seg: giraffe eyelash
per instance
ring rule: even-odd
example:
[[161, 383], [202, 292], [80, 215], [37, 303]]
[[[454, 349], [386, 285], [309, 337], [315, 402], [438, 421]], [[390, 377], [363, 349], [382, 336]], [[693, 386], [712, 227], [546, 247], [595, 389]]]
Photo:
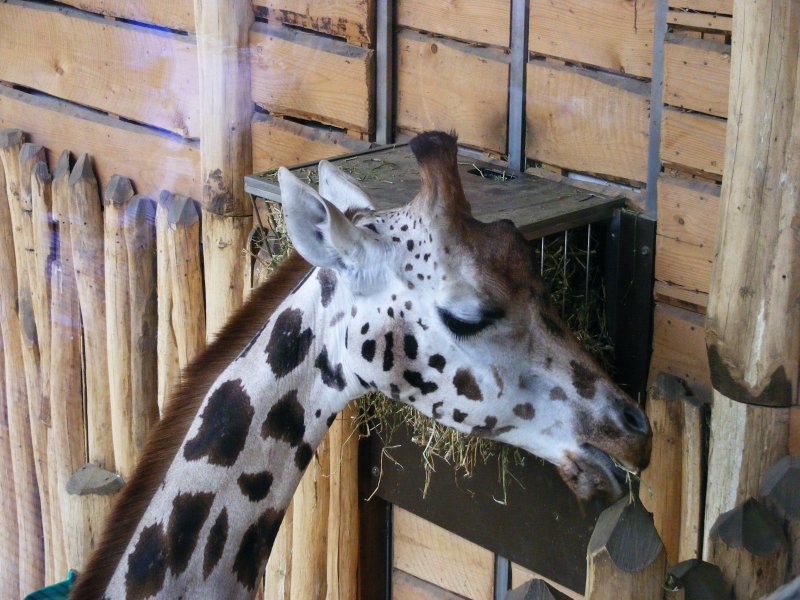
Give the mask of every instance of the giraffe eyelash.
[[505, 315], [503, 310], [482, 311], [479, 321], [466, 321], [458, 318], [449, 311], [442, 308], [436, 308], [443, 323], [457, 339], [464, 339], [473, 336], [493, 324]]

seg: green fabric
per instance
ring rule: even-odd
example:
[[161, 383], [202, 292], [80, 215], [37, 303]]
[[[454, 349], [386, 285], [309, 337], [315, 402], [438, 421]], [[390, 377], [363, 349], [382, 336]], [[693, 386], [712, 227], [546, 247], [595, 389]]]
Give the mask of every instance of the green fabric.
[[74, 583], [76, 575], [75, 571], [70, 570], [67, 579], [61, 582], [41, 589], [33, 592], [27, 595], [23, 600], [67, 600]]

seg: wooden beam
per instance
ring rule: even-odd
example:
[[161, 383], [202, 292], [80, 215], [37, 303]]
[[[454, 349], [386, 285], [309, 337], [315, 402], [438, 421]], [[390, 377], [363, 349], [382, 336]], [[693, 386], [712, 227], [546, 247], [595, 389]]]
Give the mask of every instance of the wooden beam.
[[449, 5], [433, 0], [404, 0], [397, 5], [397, 23], [401, 26], [437, 34], [464, 41], [509, 48], [510, 40], [510, 23], [511, 0], [469, 0], [459, 3], [457, 12]]
[[459, 142], [466, 145], [502, 153], [506, 148], [508, 112], [507, 94], [509, 69], [507, 56], [496, 50], [475, 48], [442, 38], [435, 38], [408, 31], [401, 31], [397, 37], [397, 112], [396, 123], [398, 128], [418, 132], [431, 129], [455, 129], [459, 135]]
[[105, 111], [191, 138], [199, 137], [198, 77], [194, 37], [156, 30], [88, 14], [72, 9], [19, 0], [10, 0], [0, 5], [0, 26], [5, 33], [0, 40], [0, 54], [6, 58], [0, 63], [0, 80], [39, 90], [53, 96]]
[[655, 2], [619, 2], [611, 0], [571, 0], [556, 2], [541, 0], [532, 0], [530, 11], [530, 52], [562, 58], [571, 61], [647, 78], [651, 77], [652, 49], [655, 19]]
[[664, 102], [669, 105], [726, 118], [728, 110], [728, 94], [730, 78], [730, 45], [708, 40], [670, 34], [665, 44], [664, 69]]
[[200, 154], [197, 144], [179, 140], [173, 136], [106, 116], [70, 103], [43, 96], [36, 96], [0, 84], [0, 129], [15, 127], [24, 130], [32, 141], [48, 148], [51, 169], [55, 160], [63, 150], [73, 148], [79, 140], [80, 150], [95, 157], [95, 170], [101, 186], [105, 186], [113, 174], [122, 173], [134, 180], [139, 191], [146, 194], [156, 194], [163, 188], [200, 198], [200, 187], [198, 175]]
[[469, 598], [492, 598], [494, 583], [494, 557], [491, 552], [416, 516], [396, 506], [393, 510], [393, 566], [422, 580], [432, 583], [437, 586]]
[[726, 130], [726, 121], [721, 119], [696, 113], [683, 112], [669, 107], [664, 107], [662, 125], [661, 158], [664, 164], [682, 170], [704, 174], [715, 179], [721, 179], [723, 166]]
[[774, 406], [786, 406], [798, 403], [800, 383], [800, 276], [800, 237], [797, 232], [800, 210], [797, 191], [800, 186], [800, 58], [800, 4], [777, 0], [757, 3], [736, 2], [734, 40], [741, 40], [733, 46], [729, 131], [725, 160], [727, 166], [723, 183], [715, 262], [708, 309], [707, 340], [713, 385], [719, 392], [736, 401]]
[[339, 37], [344, 37], [349, 43], [372, 47], [374, 40], [374, 22], [375, 0], [304, 0], [300, 2], [289, 0], [253, 0], [253, 6], [271, 22], [279, 22]]
[[[612, 176], [643, 182], [647, 177], [647, 152], [649, 121], [649, 84], [631, 79], [538, 61], [528, 62], [527, 95], [527, 154], [529, 158], [572, 170]], [[581, 102], [565, 103], [563, 98], [581, 98]]]
[[733, 15], [733, 0], [669, 0], [669, 7], [675, 9], [684, 9], [688, 10], [724, 14], [729, 15]]
[[252, 119], [253, 166], [255, 172], [333, 157], [342, 154], [364, 151], [370, 148], [370, 143], [361, 141], [338, 131], [304, 125], [258, 112]]
[[372, 93], [374, 86], [374, 51], [350, 45], [343, 42], [284, 27], [256, 23], [250, 33], [252, 76], [252, 97], [255, 102], [273, 114], [286, 115], [315, 120], [365, 133], [371, 132], [373, 124]]
[[684, 380], [696, 390], [700, 388], [706, 391], [706, 397], [711, 388], [704, 339], [704, 316], [682, 309], [660, 303], [656, 305], [654, 316], [653, 353], [651, 358], [650, 379], [662, 371]]
[[63, 0], [63, 4], [70, 5], [80, 9], [109, 16], [122, 18], [188, 32], [194, 31], [194, 8], [192, 0], [174, 0], [167, 2], [160, 0], [138, 0], [134, 3], [127, 0]]

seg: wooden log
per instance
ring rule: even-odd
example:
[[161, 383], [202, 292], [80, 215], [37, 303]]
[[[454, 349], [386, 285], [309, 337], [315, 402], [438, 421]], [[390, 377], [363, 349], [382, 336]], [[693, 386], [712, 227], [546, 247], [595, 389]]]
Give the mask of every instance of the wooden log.
[[690, 559], [668, 568], [666, 581], [664, 587], [669, 593], [667, 597], [671, 600], [730, 600], [731, 586], [725, 579], [718, 566], [696, 559]]
[[642, 77], [651, 77], [652, 45], [655, 18], [655, 3], [584, 0], [569, 0], [561, 2], [550, 2], [543, 0], [532, 0], [530, 12], [530, 30], [529, 50], [533, 52], [556, 57]]
[[202, 214], [203, 254], [204, 280], [218, 282], [218, 285], [206, 286], [205, 304], [206, 308], [206, 340], [211, 341], [216, 333], [225, 323], [229, 317], [243, 302], [245, 283], [245, 260], [243, 255], [248, 243], [248, 236], [252, 223], [252, 216], [234, 217], [224, 217], [203, 209]]
[[51, 362], [53, 373], [51, 381], [51, 396], [53, 400], [53, 427], [55, 446], [53, 450], [58, 476], [58, 484], [66, 559], [69, 566], [78, 569], [82, 567], [91, 549], [86, 507], [80, 500], [67, 494], [66, 486], [71, 474], [86, 463], [86, 423], [84, 416], [81, 363], [81, 323], [77, 284], [74, 277], [74, 273], [61, 268], [60, 261], [55, 261], [52, 273], [54, 317], [52, 324], [53, 340]]
[[132, 184], [126, 177], [113, 176], [104, 190], [104, 268], [106, 319], [106, 345], [108, 354], [109, 398], [112, 427], [115, 467], [125, 479], [132, 473], [135, 461], [135, 453], [131, 423], [132, 416], [131, 345], [130, 301], [126, 242], [122, 223], [125, 207], [134, 195]]
[[681, 503], [678, 560], [683, 561], [700, 557], [702, 546], [703, 511], [705, 503], [707, 455], [707, 442], [704, 423], [707, 405], [698, 401], [698, 398], [691, 396], [683, 399], [683, 420], [682, 427], [683, 449], [681, 459]]
[[265, 592], [270, 600], [291, 600], [291, 592], [292, 555], [293, 511], [293, 504], [290, 504], [287, 510], [274, 543], [266, 566], [265, 587]]
[[474, 598], [491, 598], [494, 590], [494, 553], [396, 506], [392, 509], [393, 529], [393, 567], [463, 597]]
[[20, 242], [24, 234], [19, 155], [25, 134], [18, 130], [0, 131], [0, 155], [4, 176], [3, 197], [0, 202], [0, 223], [4, 229], [0, 238], [4, 259], [0, 263], [0, 279], [4, 293], [0, 295], [0, 308], [3, 312], [0, 319], [3, 335], [8, 413], [17, 501], [19, 586], [21, 590], [35, 589], [43, 585], [45, 572], [45, 558], [42, 534], [43, 522], [40, 500], [42, 462], [37, 410], [30, 410], [41, 396], [37, 386], [35, 328], [26, 263], [25, 250]]
[[294, 600], [304, 600], [310, 598], [327, 598], [327, 585], [326, 558], [328, 547], [328, 529], [327, 524], [329, 508], [330, 490], [328, 479], [330, 471], [330, 448], [327, 435], [318, 448], [301, 481], [293, 498], [293, 508], [292, 557], [302, 557], [303, 567], [297, 569], [297, 564], [291, 569], [290, 598]]
[[[19, 583], [18, 544], [16, 494], [16, 485], [14, 477], [13, 457], [11, 445], [12, 433], [10, 429], [6, 391], [5, 352], [0, 344], [0, 379], [3, 383], [0, 387], [0, 476], [4, 482], [0, 490], [0, 547], [4, 548], [5, 555], [3, 560], [0, 564], [0, 588], [12, 598], [20, 597]], [[0, 204], [5, 201], [5, 189], [0, 190]], [[0, 187], [4, 188], [4, 175], [0, 169]], [[0, 208], [0, 216], [4, 212]], [[0, 307], [0, 317], [3, 311]]]
[[800, 456], [800, 407], [792, 407], [790, 410], [790, 429], [789, 450], [789, 454], [796, 456]]
[[153, 201], [142, 196], [134, 196], [124, 209], [123, 226], [127, 256], [127, 264], [129, 299], [130, 341], [131, 412], [129, 416], [131, 429], [132, 457], [135, 462], [143, 449], [147, 434], [159, 418], [157, 399], [157, 311], [155, 205]]
[[0, 5], [0, 26], [6, 33], [0, 41], [0, 54], [7, 58], [0, 65], [0, 79], [74, 102], [157, 127], [187, 138], [199, 138], [198, 79], [195, 42], [193, 37], [106, 18], [81, 11], [21, 0], [13, 0]]
[[352, 130], [367, 133], [371, 131], [373, 118], [371, 102], [374, 76], [374, 51], [331, 39], [284, 27], [256, 23], [250, 33], [252, 61], [252, 99], [272, 114], [293, 116], [315, 120]]
[[205, 308], [203, 298], [202, 268], [200, 240], [200, 210], [193, 199], [162, 191], [156, 214], [158, 246], [158, 302], [159, 324], [158, 331], [159, 407], [164, 407], [162, 402], [179, 373], [205, 344]]
[[785, 581], [788, 558], [787, 540], [780, 522], [770, 511], [755, 499], [751, 498], [735, 508], [719, 516], [711, 530], [709, 540], [709, 562], [717, 564], [728, 581], [732, 582], [733, 597], [737, 600], [751, 599], [773, 591]]
[[453, 11], [445, 4], [432, 0], [404, 0], [398, 3], [396, 19], [398, 25], [428, 32], [468, 42], [474, 42], [504, 47], [509, 47], [511, 4], [510, 0], [470, 0], [459, 4], [459, 10]]
[[375, 0], [306, 0], [299, 2], [292, 0], [254, 0], [253, 4], [269, 21], [279, 22], [339, 37], [344, 37], [349, 43], [369, 46], [374, 42], [374, 20]]
[[63, 168], [62, 177], [67, 177], [64, 187], [66, 214], [59, 222], [62, 242], [67, 245], [61, 253], [63, 268], [67, 268], [68, 261], [73, 261], [83, 323], [83, 337], [85, 361], [88, 460], [109, 470], [115, 468], [110, 397], [106, 332], [106, 299], [104, 273], [104, 231], [101, 199], [91, 157], [86, 154], [81, 154], [70, 174], [68, 154], [62, 154], [57, 170]]
[[[402, 30], [397, 37], [397, 126], [402, 129], [418, 132], [434, 128], [457, 129], [462, 144], [500, 152], [505, 152], [508, 114], [507, 92], [509, 71], [507, 55], [495, 49], [471, 47], [465, 44]], [[475, 86], [474, 81], [481, 81], [481, 86]]]
[[678, 558], [681, 521], [682, 480], [681, 476], [683, 440], [682, 432], [683, 424], [683, 404], [686, 391], [681, 381], [661, 372], [649, 388], [646, 410], [653, 432], [653, 450], [650, 465], [642, 472], [642, 478], [647, 484], [648, 491], [643, 494], [641, 500], [645, 508], [653, 514], [653, 521], [665, 548], [668, 564], [676, 562]]
[[330, 448], [330, 503], [328, 519], [327, 586], [329, 600], [346, 600], [358, 597], [359, 518], [358, 503], [359, 499], [358, 486], [358, 432], [354, 424], [357, 408], [350, 404], [337, 415], [328, 433]]
[[713, 562], [710, 557], [708, 535], [717, 518], [732, 506], [737, 506], [757, 493], [762, 475], [779, 459], [788, 453], [788, 409], [780, 409], [746, 405], [732, 400], [714, 391], [712, 409], [707, 491], [706, 492], [704, 559]]
[[800, 456], [786, 456], [782, 458], [765, 473], [759, 489], [759, 499], [777, 516], [784, 519], [790, 547], [789, 553], [788, 580], [800, 576], [800, 493]]
[[800, 7], [796, 2], [776, 1], [753, 3], [735, 2], [733, 40], [742, 40], [732, 47], [730, 114], [725, 160], [727, 167], [723, 181], [717, 243], [717, 259], [714, 266], [706, 332], [713, 387], [729, 398], [742, 402], [772, 406], [788, 406], [797, 403], [800, 373], [800, 260], [800, 236], [796, 235], [800, 209], [796, 194], [800, 183], [800, 115]]
[[796, 600], [800, 595], [800, 576], [791, 582], [779, 588], [773, 593], [768, 596], [766, 596], [761, 600]]
[[0, 84], [0, 128], [18, 127], [26, 131], [33, 141], [47, 147], [52, 157], [57, 157], [63, 150], [72, 148], [76, 140], [80, 140], [82, 150], [95, 157], [95, 169], [100, 185], [105, 187], [114, 173], [123, 173], [135, 180], [141, 193], [156, 194], [164, 188], [196, 197], [200, 196], [199, 161], [199, 144], [140, 125], [114, 118], [83, 107], [46, 96], [34, 95]]
[[[618, 177], [641, 182], [646, 181], [649, 120], [649, 86], [642, 82], [614, 75], [539, 61], [528, 62], [527, 94], [526, 98], [528, 127], [526, 139], [526, 154], [531, 158], [572, 170]], [[580, 103], [564, 103], [565, 97], [581, 97]]]
[[253, 158], [253, 169], [257, 172], [284, 166], [289, 166], [303, 162], [328, 158], [339, 155], [367, 150], [372, 146], [369, 142], [363, 142], [338, 131], [331, 131], [326, 128], [304, 125], [261, 113], [253, 115], [252, 128]]
[[587, 600], [596, 600], [626, 598], [657, 598], [661, 596], [666, 568], [666, 553], [654, 525], [652, 517], [637, 498], [632, 503], [628, 497], [624, 497], [602, 513], [598, 520], [588, 546], [588, 559], [586, 593]]

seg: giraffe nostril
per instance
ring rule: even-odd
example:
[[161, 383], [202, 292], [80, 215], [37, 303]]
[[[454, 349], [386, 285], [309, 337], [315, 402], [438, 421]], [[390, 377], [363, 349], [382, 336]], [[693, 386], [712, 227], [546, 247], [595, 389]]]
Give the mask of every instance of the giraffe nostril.
[[626, 404], [622, 412], [623, 421], [627, 429], [633, 433], [646, 435], [650, 433], [650, 428], [648, 420], [643, 411], [638, 407], [632, 404]]

